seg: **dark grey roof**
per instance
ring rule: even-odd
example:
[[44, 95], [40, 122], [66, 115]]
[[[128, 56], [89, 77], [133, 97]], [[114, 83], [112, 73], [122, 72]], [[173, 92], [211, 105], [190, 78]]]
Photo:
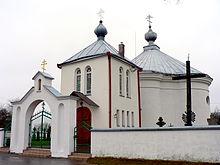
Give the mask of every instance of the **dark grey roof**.
[[79, 98], [87, 103], [87, 104], [95, 107], [99, 107], [97, 104], [85, 95], [83, 93], [75, 91], [74, 91], [69, 95], [74, 96], [79, 97]]
[[92, 56], [103, 54], [109, 52], [113, 54], [118, 55], [118, 51], [112, 46], [105, 41], [106, 40], [99, 39], [98, 40], [87, 47], [76, 54], [70, 58], [63, 62], [64, 63], [74, 62], [87, 59], [91, 57]]
[[63, 95], [61, 93], [51, 86], [43, 85], [45, 89], [46, 89], [56, 97], [62, 97]]
[[46, 78], [53, 80], [54, 78], [49, 74], [44, 72], [38, 71], [34, 76], [32, 79], [33, 80], [40, 74]]
[[[143, 69], [143, 72], [154, 73], [158, 73], [175, 75], [179, 75], [186, 74], [186, 65], [182, 62], [162, 52], [159, 47], [155, 44], [154, 43], [157, 37], [157, 35], [156, 33], [152, 31], [151, 27], [149, 27], [149, 31], [145, 34], [145, 38], [149, 43], [148, 45], [144, 47], [144, 51], [131, 61]], [[201, 73], [201, 72], [191, 67], [191, 73]]]
[[106, 42], [106, 41], [102, 39], [98, 39], [98, 40], [90, 45], [73, 56], [62, 63], [57, 65], [60, 69], [62, 66], [63, 65], [71, 63], [73, 63], [77, 62], [94, 58], [102, 56], [106, 56], [108, 51], [109, 52], [110, 52], [112, 56], [133, 66], [139, 68], [138, 66], [133, 63], [128, 59], [119, 55], [117, 50], [112, 46]]
[[[170, 56], [160, 51], [159, 49], [160, 48], [155, 45], [149, 45], [145, 47], [144, 46], [144, 51], [131, 61], [140, 67], [143, 68], [143, 72], [151, 72], [167, 74], [185, 74], [186, 72], [186, 67], [184, 63], [178, 60], [177, 60]], [[191, 67], [191, 73], [201, 73], [201, 72]]]
[[107, 33], [107, 29], [102, 25], [102, 21], [95, 30], [95, 32], [97, 36], [98, 39], [90, 45], [85, 48], [62, 63], [58, 64], [57, 63], [58, 68], [61, 68], [62, 66], [63, 65], [77, 62], [94, 58], [107, 55], [107, 52], [110, 52], [111, 56], [112, 56], [118, 59], [135, 67], [139, 68], [138, 66], [133, 63], [128, 59], [119, 55], [118, 50], [117, 50], [103, 39]]

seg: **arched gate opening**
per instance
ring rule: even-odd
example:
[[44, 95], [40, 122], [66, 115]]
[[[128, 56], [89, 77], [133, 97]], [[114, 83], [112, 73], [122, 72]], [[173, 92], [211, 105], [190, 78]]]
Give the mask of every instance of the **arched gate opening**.
[[49, 110], [48, 104], [47, 106], [43, 100], [42, 104], [39, 103], [34, 112], [30, 118], [29, 126], [29, 130], [28, 147], [31, 148], [45, 148], [49, 149], [51, 145], [51, 122], [52, 116]]

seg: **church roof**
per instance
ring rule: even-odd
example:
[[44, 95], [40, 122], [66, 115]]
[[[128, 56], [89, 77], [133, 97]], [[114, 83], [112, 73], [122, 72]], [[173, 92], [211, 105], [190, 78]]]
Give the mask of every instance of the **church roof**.
[[139, 68], [138, 66], [133, 63], [128, 59], [126, 57], [122, 57], [119, 53], [115, 48], [105, 41], [105, 35], [107, 35], [107, 30], [102, 23], [102, 21], [100, 21], [99, 24], [94, 31], [94, 32], [97, 36], [97, 41], [94, 42], [79, 52], [74, 55], [70, 58], [63, 62], [64, 63], [57, 64], [58, 68], [61, 68], [62, 66], [63, 65], [77, 62], [94, 58], [107, 55], [107, 52], [110, 52], [111, 56], [112, 56], [118, 59], [135, 67]]
[[100, 106], [98, 105], [88, 97], [82, 93], [81, 92], [73, 91], [70, 95], [70, 96], [74, 96], [78, 97], [82, 100], [86, 102], [87, 104], [98, 108]]
[[53, 87], [52, 86], [44, 85], [43, 84], [44, 88], [45, 88], [56, 97], [58, 98], [59, 97], [63, 97], [63, 95]]
[[[182, 62], [162, 52], [159, 47], [155, 44], [154, 43], [157, 37], [157, 35], [156, 33], [152, 31], [151, 26], [149, 26], [149, 31], [145, 34], [145, 38], [148, 42], [149, 43], [148, 45], [144, 47], [144, 51], [131, 61], [140, 67], [143, 68], [143, 72], [154, 73], [159, 73], [173, 75], [179, 75], [186, 74], [186, 65]], [[191, 67], [191, 73], [201, 73], [201, 72]]]
[[54, 78], [49, 74], [44, 72], [38, 71], [34, 76], [32, 79], [33, 81], [40, 73], [43, 77], [53, 80]]
[[74, 55], [70, 58], [63, 62], [66, 63], [67, 63], [79, 61], [91, 58], [94, 56], [99, 56], [104, 54], [105, 53], [109, 52], [116, 55], [118, 54], [118, 52], [114, 47], [109, 44], [104, 40], [100, 39], [99, 39], [93, 43], [76, 54]]

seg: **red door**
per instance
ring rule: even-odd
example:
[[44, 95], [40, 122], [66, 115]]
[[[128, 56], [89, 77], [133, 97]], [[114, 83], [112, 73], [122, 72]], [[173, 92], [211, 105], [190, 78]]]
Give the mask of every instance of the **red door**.
[[90, 152], [91, 138], [91, 131], [90, 133], [91, 125], [91, 111], [86, 107], [79, 107], [77, 110], [77, 149], [76, 147], [77, 152]]

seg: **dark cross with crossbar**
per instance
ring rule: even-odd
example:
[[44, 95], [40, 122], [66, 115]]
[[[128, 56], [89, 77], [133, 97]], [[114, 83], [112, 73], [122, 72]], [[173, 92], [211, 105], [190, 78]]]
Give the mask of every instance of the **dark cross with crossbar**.
[[206, 74], [198, 73], [191, 74], [190, 69], [190, 62], [188, 57], [188, 60], [186, 62], [186, 75], [182, 75], [171, 78], [174, 80], [177, 80], [186, 79], [186, 83], [187, 91], [186, 89], [187, 95], [187, 102], [186, 109], [187, 107], [186, 114], [186, 118], [187, 120], [185, 126], [192, 126], [192, 112], [191, 95], [191, 79], [193, 78], [197, 78], [206, 77]]

